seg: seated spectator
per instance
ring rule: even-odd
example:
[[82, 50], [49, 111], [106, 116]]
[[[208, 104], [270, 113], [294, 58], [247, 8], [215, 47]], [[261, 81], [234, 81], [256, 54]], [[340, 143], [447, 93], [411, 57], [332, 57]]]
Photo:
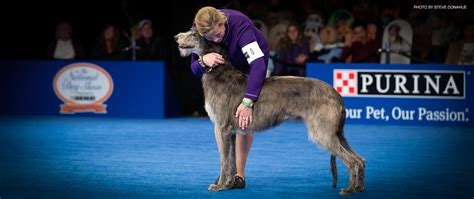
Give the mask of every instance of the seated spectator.
[[320, 28], [321, 30], [322, 25], [314, 22], [310, 22], [305, 24], [303, 33], [304, 37], [308, 39], [309, 46], [310, 50], [312, 50], [316, 47], [315, 46], [321, 43], [319, 36]]
[[[427, 24], [427, 18], [428, 14], [422, 10], [412, 10], [409, 14], [407, 19], [409, 23], [413, 30], [412, 47], [411, 55], [423, 59], [427, 59], [430, 52], [431, 44], [432, 40], [431, 40], [433, 28], [428, 22]], [[414, 59], [411, 63], [418, 63]]]
[[82, 59], [85, 57], [83, 48], [81, 44], [76, 40], [72, 38], [72, 28], [70, 24], [66, 22], [62, 22], [57, 25], [56, 29], [55, 40], [51, 42], [47, 49], [47, 59], [59, 59], [63, 60], [72, 59]]
[[280, 44], [281, 39], [285, 37], [287, 29], [288, 29], [288, 24], [286, 23], [280, 23], [278, 24], [277, 24], [271, 28], [268, 34], [268, 40], [269, 50], [275, 52], [279, 50]]
[[369, 42], [369, 46], [373, 46], [372, 47], [377, 49], [377, 50], [382, 47], [382, 39], [381, 34], [379, 34], [378, 28], [376, 24], [372, 23], [368, 23], [370, 24], [367, 24], [366, 29], [367, 41]]
[[449, 43], [455, 40], [458, 35], [459, 31], [458, 27], [449, 19], [448, 13], [444, 12], [433, 12], [429, 19], [429, 20], [432, 25], [433, 29], [431, 39], [431, 44], [430, 51], [427, 58], [433, 62], [438, 63], [444, 63], [447, 56], [448, 49], [449, 47]]
[[368, 23], [370, 24], [367, 24], [366, 28], [366, 32], [368, 41], [373, 41], [380, 40], [380, 35], [379, 37], [378, 32], [377, 25], [373, 23]]
[[457, 64], [474, 65], [474, 23], [470, 22], [472, 23], [468, 24], [464, 27], [463, 36], [462, 40], [456, 42], [452, 42], [449, 47], [448, 55], [445, 62], [447, 64]]
[[335, 25], [337, 32], [338, 37], [338, 41], [342, 42], [344, 45], [344, 47], [350, 47], [352, 43], [352, 30], [351, 26], [349, 22], [345, 20], [339, 20]]
[[280, 40], [280, 49], [277, 53], [278, 60], [274, 71], [274, 75], [290, 75], [305, 76], [305, 66], [304, 64], [309, 54], [309, 44], [307, 40], [303, 36], [301, 32], [300, 28], [298, 24], [293, 23], [288, 26], [285, 37]]
[[331, 26], [327, 26], [323, 28], [322, 28], [320, 32], [320, 36], [321, 43], [316, 45], [315, 49], [313, 51], [310, 55], [310, 60], [316, 62], [320, 62], [329, 63], [334, 62], [339, 60], [342, 54], [342, 48], [343, 44], [339, 42], [338, 43], [338, 38], [337, 33], [335, 28]]
[[[389, 49], [391, 53], [390, 53], [388, 57], [385, 53], [382, 54], [382, 58], [381, 63], [386, 64], [384, 63], [397, 64], [410, 64], [411, 58], [403, 55], [411, 55], [411, 39], [410, 37], [412, 34], [411, 28], [407, 22], [403, 22], [403, 24], [401, 20], [396, 20], [389, 24], [384, 37], [384, 43], [383, 45], [385, 49]], [[405, 33], [402, 33], [401, 28], [403, 25]], [[397, 22], [400, 21], [400, 23]]]
[[161, 39], [159, 37], [155, 36], [151, 20], [145, 19], [139, 23], [140, 37], [136, 40], [137, 50], [137, 55], [136, 59], [139, 60], [162, 60], [165, 58], [163, 46]]
[[366, 27], [361, 24], [357, 25], [356, 24], [352, 33], [352, 41], [349, 47], [345, 46], [343, 49], [343, 51], [341, 59], [347, 63], [352, 63], [350, 62], [359, 63], [377, 63], [379, 60], [378, 50], [379, 46], [374, 42], [371, 42], [368, 40], [365, 28]]
[[119, 29], [115, 25], [107, 24], [101, 32], [100, 38], [96, 43], [91, 53], [91, 58], [96, 59], [125, 59], [124, 50], [125, 45], [121, 38]]
[[304, 25], [303, 35], [308, 39], [310, 47], [310, 51], [313, 51], [316, 45], [321, 43], [319, 36], [320, 29], [323, 27], [323, 21], [322, 17], [318, 14], [316, 13], [312, 13], [307, 16], [306, 20], [303, 25]]

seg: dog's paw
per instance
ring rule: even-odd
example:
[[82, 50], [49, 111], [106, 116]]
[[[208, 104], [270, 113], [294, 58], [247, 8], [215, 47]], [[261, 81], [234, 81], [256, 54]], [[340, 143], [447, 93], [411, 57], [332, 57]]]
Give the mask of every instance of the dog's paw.
[[347, 188], [349, 189], [342, 188], [339, 194], [345, 196], [350, 195], [354, 193], [354, 190], [351, 188]]
[[359, 192], [363, 192], [364, 191], [364, 187], [359, 187], [361, 186], [357, 187], [356, 186], [355, 191]]
[[218, 186], [215, 184], [211, 184], [208, 189], [210, 191], [219, 191]]

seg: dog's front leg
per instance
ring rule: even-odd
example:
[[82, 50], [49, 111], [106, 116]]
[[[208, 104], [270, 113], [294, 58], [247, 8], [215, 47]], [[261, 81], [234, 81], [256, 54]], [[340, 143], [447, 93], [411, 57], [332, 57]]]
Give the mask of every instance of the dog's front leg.
[[220, 153], [220, 177], [218, 181], [217, 185], [211, 185], [208, 190], [214, 191], [230, 189], [233, 185], [236, 172], [235, 151], [235, 135], [228, 131], [223, 130], [219, 129], [218, 135], [219, 135], [218, 140], [220, 143], [221, 148]]

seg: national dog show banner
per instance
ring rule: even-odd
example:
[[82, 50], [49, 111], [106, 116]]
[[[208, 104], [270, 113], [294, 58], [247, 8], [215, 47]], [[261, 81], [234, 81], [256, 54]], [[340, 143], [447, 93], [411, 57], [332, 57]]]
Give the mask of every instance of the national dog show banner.
[[89, 63], [73, 63], [62, 68], [56, 75], [53, 82], [54, 92], [59, 99], [65, 103], [61, 105], [61, 113], [91, 112], [98, 113], [107, 113], [105, 104], [103, 103], [111, 96], [113, 89], [113, 81], [109, 73], [101, 67], [97, 65]]
[[101, 117], [153, 118], [160, 118], [173, 117], [179, 114], [176, 99], [173, 92], [170, 78], [163, 61], [140, 61], [136, 62], [126, 61], [99, 61], [92, 60], [79, 62], [69, 61], [0, 61], [0, 73], [2, 77], [0, 81], [0, 88], [2, 92], [0, 107], [0, 115], [65, 115]]
[[307, 76], [322, 80], [333, 86], [343, 97], [346, 108], [347, 123], [364, 124], [395, 124], [449, 126], [474, 127], [472, 114], [474, 101], [473, 95], [474, 91], [472, 74], [473, 66], [433, 64], [392, 65], [378, 64], [323, 64], [309, 63], [307, 67]]

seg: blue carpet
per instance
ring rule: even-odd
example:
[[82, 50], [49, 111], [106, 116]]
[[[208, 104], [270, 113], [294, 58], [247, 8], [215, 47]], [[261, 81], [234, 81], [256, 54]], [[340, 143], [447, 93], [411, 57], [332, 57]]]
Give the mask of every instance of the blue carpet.
[[[211, 123], [208, 119], [187, 118], [160, 120], [117, 119], [62, 117], [12, 117], [0, 119], [0, 199], [17, 198], [193, 198], [214, 197], [237, 198], [247, 197], [292, 198], [345, 198], [338, 195], [340, 188], [347, 186], [348, 178], [345, 168], [338, 159], [339, 182], [337, 190], [331, 189], [331, 176], [329, 166], [329, 154], [321, 148], [308, 141], [304, 124], [297, 121], [290, 121], [265, 133], [257, 134], [247, 163], [247, 189], [219, 192], [208, 192], [207, 188], [219, 174], [219, 160]], [[347, 125], [345, 129], [349, 144], [366, 159], [366, 191], [346, 198], [474, 198], [474, 129], [428, 127]]]

